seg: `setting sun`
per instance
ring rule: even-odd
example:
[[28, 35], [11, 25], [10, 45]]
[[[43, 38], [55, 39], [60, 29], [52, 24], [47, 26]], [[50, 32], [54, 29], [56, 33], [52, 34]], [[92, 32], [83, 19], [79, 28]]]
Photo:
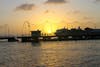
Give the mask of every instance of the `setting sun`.
[[51, 35], [52, 31], [48, 29], [47, 33], [50, 33]]
[[[48, 13], [44, 13], [42, 12], [38, 15], [34, 16], [36, 17], [31, 17], [36, 19], [29, 21], [32, 22], [33, 22], [33, 21], [38, 23], [35, 24], [35, 28], [41, 30], [42, 32], [42, 33], [46, 34], [44, 33], [51, 35], [55, 32], [56, 32], [56, 31], [61, 24], [58, 24], [63, 20], [61, 19], [66, 19], [64, 18], [63, 18], [61, 14], [57, 13], [52, 13], [52, 10], [51, 12], [49, 11]], [[34, 24], [35, 23], [33, 23], [33, 24]]]
[[44, 31], [43, 32], [48, 34], [52, 34], [56, 31], [57, 27], [56, 26], [58, 25], [51, 22], [47, 22], [44, 26], [43, 29]]

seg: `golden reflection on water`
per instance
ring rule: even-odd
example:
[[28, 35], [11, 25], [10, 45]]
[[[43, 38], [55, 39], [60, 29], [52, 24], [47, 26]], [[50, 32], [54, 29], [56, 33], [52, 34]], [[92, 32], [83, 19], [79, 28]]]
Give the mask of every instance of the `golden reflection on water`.
[[[56, 46], [58, 45], [52, 44], [52, 47], [51, 44], [47, 45], [43, 45], [41, 46], [42, 50], [42, 54], [41, 61], [40, 59], [41, 64], [45, 65], [49, 67], [53, 67], [58, 65], [59, 66], [58, 60], [59, 61], [61, 60], [58, 58], [59, 56], [59, 52], [54, 50], [58, 49], [60, 48]], [[60, 62], [60, 64], [61, 64], [61, 63]]]
[[100, 67], [100, 41], [66, 41], [68, 42], [64, 41], [57, 41], [59, 42], [55, 41], [57, 42], [48, 42], [32, 43], [33, 44], [29, 43], [0, 43], [0, 67]]
[[[42, 55], [41, 55], [41, 59], [40, 62], [42, 65], [48, 66], [48, 67], [60, 67], [61, 65], [62, 67], [64, 66], [67, 65], [67, 66], [71, 66], [71, 64], [70, 64], [71, 62], [69, 62], [69, 61], [72, 61], [73, 59], [72, 60], [69, 60], [69, 57], [71, 59], [72, 56], [75, 58], [78, 56], [78, 53], [75, 55], [75, 53], [73, 51], [68, 51], [68, 49], [73, 48], [75, 45], [73, 45], [73, 47], [70, 44], [66, 44], [69, 45], [67, 46], [68, 47], [68, 49], [66, 49], [66, 46], [63, 45], [63, 42], [61, 46], [61, 43], [59, 44], [58, 42], [56, 45], [55, 43], [50, 44], [47, 42], [47, 43], [45, 43], [46, 44], [41, 46], [42, 51], [41, 51], [42, 53], [41, 53]], [[63, 59], [65, 62], [63, 62]], [[47, 45], [47, 44], [49, 44]], [[63, 45], [63, 46], [62, 45]], [[68, 46], [69, 46], [69, 47]], [[76, 56], [76, 57], [75, 56]], [[68, 61], [67, 61], [68, 60]]]

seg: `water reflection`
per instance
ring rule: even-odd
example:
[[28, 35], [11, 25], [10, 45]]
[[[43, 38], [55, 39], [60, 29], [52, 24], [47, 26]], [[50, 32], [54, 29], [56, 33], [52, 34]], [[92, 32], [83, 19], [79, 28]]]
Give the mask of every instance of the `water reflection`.
[[32, 43], [10, 43], [4, 42], [0, 43], [0, 67], [100, 67], [100, 41], [98, 40], [96, 41], [69, 41], [65, 42], [67, 41], [46, 42]]
[[41, 46], [41, 43], [39, 42], [31, 42], [31, 45], [35, 47], [37, 47]]

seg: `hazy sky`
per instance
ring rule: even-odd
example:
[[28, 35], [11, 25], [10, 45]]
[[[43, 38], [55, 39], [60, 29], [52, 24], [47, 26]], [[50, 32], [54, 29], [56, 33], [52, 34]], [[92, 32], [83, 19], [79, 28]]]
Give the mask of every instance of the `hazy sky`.
[[[31, 30], [41, 29], [42, 31], [47, 33], [54, 32], [55, 32], [55, 30], [59, 28], [66, 27], [71, 28], [81, 26], [83, 28], [88, 26], [89, 27], [93, 27], [94, 29], [95, 25], [97, 28], [100, 28], [100, 0], [0, 0], [0, 31], [3, 31], [5, 24], [8, 24], [9, 26], [10, 31], [11, 33], [15, 33], [17, 34], [22, 33], [22, 28], [24, 28], [25, 29], [28, 25], [23, 23], [26, 21], [28, 21], [30, 24]], [[24, 26], [22, 25], [24, 24]]]

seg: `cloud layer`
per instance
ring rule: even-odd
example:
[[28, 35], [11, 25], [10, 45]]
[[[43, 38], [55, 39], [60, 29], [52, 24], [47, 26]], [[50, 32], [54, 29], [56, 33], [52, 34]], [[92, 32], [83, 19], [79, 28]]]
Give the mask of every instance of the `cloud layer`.
[[100, 1], [100, 0], [92, 0], [94, 4], [95, 3], [99, 3]]
[[95, 0], [96, 2], [100, 2], [100, 0]]
[[68, 1], [62, 0], [49, 0], [44, 3], [51, 4], [57, 4], [66, 3]]
[[18, 11], [22, 10], [27, 11], [31, 10], [36, 6], [33, 4], [23, 4], [21, 5], [15, 8], [17, 9], [14, 10]]

